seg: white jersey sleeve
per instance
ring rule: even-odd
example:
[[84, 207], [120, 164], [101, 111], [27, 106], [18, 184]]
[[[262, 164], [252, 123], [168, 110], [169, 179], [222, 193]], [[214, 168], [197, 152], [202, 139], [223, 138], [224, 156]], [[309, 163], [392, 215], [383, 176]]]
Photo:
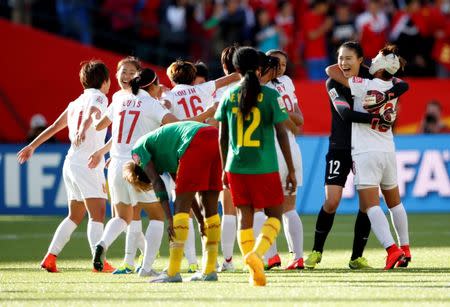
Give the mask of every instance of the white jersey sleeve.
[[207, 107], [211, 106], [215, 102], [214, 95], [216, 88], [215, 81], [209, 81], [204, 83], [196, 85], [195, 87], [197, 87], [201, 100], [205, 102]]
[[353, 77], [348, 79], [350, 90], [351, 90], [351, 94], [356, 97], [364, 97], [367, 91], [368, 83], [369, 79], [366, 79], [358, 77]]

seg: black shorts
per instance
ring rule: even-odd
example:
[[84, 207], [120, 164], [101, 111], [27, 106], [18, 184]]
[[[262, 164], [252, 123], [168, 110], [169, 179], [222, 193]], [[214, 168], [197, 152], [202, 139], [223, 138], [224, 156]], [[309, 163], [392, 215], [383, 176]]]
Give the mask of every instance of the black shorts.
[[351, 150], [330, 149], [326, 156], [325, 181], [325, 185], [338, 185], [344, 187], [349, 173], [352, 167], [352, 163]]

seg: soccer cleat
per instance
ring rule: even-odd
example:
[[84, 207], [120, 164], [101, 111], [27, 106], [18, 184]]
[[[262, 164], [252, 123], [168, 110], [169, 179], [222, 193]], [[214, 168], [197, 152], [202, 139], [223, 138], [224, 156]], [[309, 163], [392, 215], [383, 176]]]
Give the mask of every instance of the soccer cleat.
[[405, 254], [403, 259], [402, 259], [398, 262], [396, 267], [407, 267], [409, 263], [410, 261], [411, 263], [411, 255], [409, 247], [409, 245], [404, 245], [400, 247], [403, 251], [404, 253]]
[[143, 268], [142, 267], [139, 271], [138, 276], [141, 277], [155, 277], [159, 276], [159, 273], [156, 271], [152, 269], [151, 269], [148, 271]]
[[186, 272], [190, 273], [194, 273], [198, 271], [199, 269], [198, 264], [190, 264], [188, 268], [188, 271]]
[[134, 266], [130, 265], [126, 263], [123, 263], [122, 265], [115, 270], [112, 274], [117, 275], [127, 274], [131, 274], [134, 273], [135, 269]]
[[160, 275], [153, 279], [148, 282], [153, 283], [169, 283], [182, 282], [182, 279], [180, 273], [175, 274], [177, 275], [172, 276], [168, 276], [167, 273], [162, 272]]
[[96, 247], [94, 256], [93, 261], [93, 266], [95, 270], [100, 272], [103, 271], [104, 263], [103, 264], [104, 252], [104, 248], [99, 243]]
[[92, 272], [97, 273], [111, 273], [115, 271], [115, 268], [105, 260], [104, 262], [103, 269], [102, 271], [99, 271], [94, 268], [93, 267]]
[[386, 261], [386, 265], [384, 269], [384, 270], [388, 270], [393, 269], [397, 262], [403, 260], [404, 256], [404, 252], [394, 244], [395, 245], [393, 245], [387, 249], [388, 253], [388, 255]]
[[372, 267], [368, 265], [368, 262], [366, 258], [362, 257], [358, 257], [358, 258], [349, 261], [349, 265], [350, 269], [357, 270], [372, 269]]
[[48, 252], [40, 265], [42, 269], [44, 269], [51, 273], [55, 273], [59, 272], [56, 266], [56, 260], [57, 256], [53, 254], [49, 253]]
[[244, 258], [245, 264], [248, 265], [251, 276], [251, 280], [253, 281], [253, 285], [256, 286], [265, 286], [266, 284], [266, 277], [264, 271], [264, 264], [260, 257], [254, 252], [249, 252]]
[[193, 275], [190, 279], [190, 281], [218, 281], [218, 277], [217, 272], [214, 271], [208, 274], [203, 274], [202, 272], [198, 272]]
[[304, 266], [308, 269], [314, 269], [317, 264], [321, 262], [322, 254], [321, 252], [313, 250], [312, 252], [305, 261], [304, 264]]
[[288, 266], [283, 269], [285, 270], [299, 270], [304, 269], [304, 262], [303, 258], [298, 258], [300, 259], [294, 260], [288, 265]]
[[268, 264], [263, 268], [266, 270], [270, 270], [275, 267], [280, 267], [281, 265], [281, 260], [278, 254], [277, 254], [268, 260]]
[[235, 272], [235, 270], [234, 265], [232, 260], [229, 261], [225, 260], [222, 265], [219, 269], [219, 272]]

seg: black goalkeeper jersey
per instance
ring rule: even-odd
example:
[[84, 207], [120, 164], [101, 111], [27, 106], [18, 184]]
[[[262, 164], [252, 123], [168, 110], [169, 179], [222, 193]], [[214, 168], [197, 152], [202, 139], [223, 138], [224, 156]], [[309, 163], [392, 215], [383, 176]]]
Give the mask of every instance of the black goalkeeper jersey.
[[[331, 99], [329, 99], [330, 106], [332, 117], [331, 129], [331, 133], [329, 139], [329, 150], [332, 149], [351, 150], [351, 133], [352, 121], [344, 121], [335, 108]], [[353, 98], [350, 89], [332, 79], [329, 78], [326, 82], [327, 93], [330, 93], [334, 88], [338, 95], [345, 98], [353, 111]], [[358, 76], [362, 78], [372, 79], [372, 78], [367, 67], [361, 65]]]

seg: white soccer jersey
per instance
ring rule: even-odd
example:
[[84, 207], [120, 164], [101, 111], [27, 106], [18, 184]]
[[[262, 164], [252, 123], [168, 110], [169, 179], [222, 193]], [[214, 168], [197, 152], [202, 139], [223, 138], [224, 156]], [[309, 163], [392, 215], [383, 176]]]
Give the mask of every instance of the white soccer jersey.
[[[385, 130], [381, 127], [373, 127], [369, 124], [357, 123], [352, 123], [352, 137], [351, 141], [352, 147], [352, 154], [356, 154], [364, 152], [374, 151], [389, 152], [395, 152], [392, 129]], [[392, 81], [386, 81], [376, 78], [372, 80], [358, 77], [349, 78], [349, 83], [352, 95], [354, 96], [354, 110], [359, 112], [368, 113], [363, 107], [363, 100], [368, 90], [375, 90], [384, 92], [390, 89], [393, 85]], [[386, 103], [391, 103], [394, 110], [396, 109], [397, 99], [393, 99]]]
[[170, 102], [170, 110], [179, 120], [190, 118], [196, 116], [204, 111], [214, 103], [213, 95], [216, 89], [215, 86], [215, 81], [210, 81], [200, 84], [191, 86], [182, 84], [176, 85], [171, 91], [166, 93], [163, 99]]
[[[69, 132], [69, 138], [72, 144], [66, 157], [72, 163], [80, 165], [87, 165], [89, 156], [94, 152], [104, 145], [106, 130], [100, 131], [96, 131], [94, 126], [95, 126], [96, 119], [94, 117], [94, 123], [87, 130], [84, 142], [77, 146], [73, 144], [76, 135], [80, 127], [82, 121], [88, 112], [91, 106], [98, 108], [102, 114], [107, 110], [108, 100], [106, 96], [98, 89], [85, 89], [82, 95], [74, 101], [70, 103], [67, 109], [67, 120]], [[98, 167], [103, 168], [103, 162]]]
[[216, 102], [220, 102], [222, 98], [227, 92], [241, 82], [239, 81], [237, 81], [220, 88], [219, 88], [214, 92], [213, 97], [213, 101]]
[[111, 157], [121, 159], [130, 159], [132, 148], [138, 138], [160, 127], [163, 118], [169, 111], [162, 106], [159, 102], [150, 96], [147, 92], [140, 90], [137, 95], [122, 91], [118, 92], [113, 96], [113, 100], [107, 111], [106, 115], [112, 122], [112, 146], [110, 151]]

